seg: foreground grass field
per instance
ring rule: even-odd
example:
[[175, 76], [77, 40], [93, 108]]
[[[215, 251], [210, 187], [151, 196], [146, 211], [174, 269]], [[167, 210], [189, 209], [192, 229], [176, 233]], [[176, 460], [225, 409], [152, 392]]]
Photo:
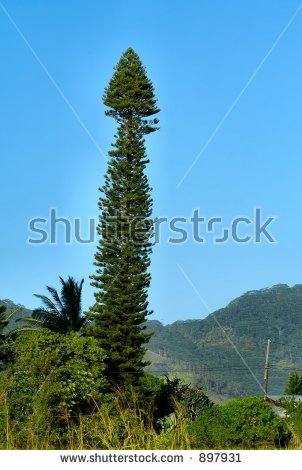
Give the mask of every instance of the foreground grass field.
[[[166, 450], [211, 449], [292, 449], [302, 450], [300, 429], [293, 421], [289, 422], [276, 416], [261, 398], [248, 398], [232, 400], [224, 405], [205, 407], [194, 416], [194, 410], [189, 404], [174, 402], [174, 412], [155, 424], [153, 415], [147, 416], [146, 412], [138, 407], [138, 403], [134, 396], [126, 401], [120, 396], [109, 402], [100, 406], [96, 405], [94, 412], [88, 415], [73, 416], [69, 414], [53, 417], [46, 411], [38, 408], [19, 421], [10, 419], [10, 412], [3, 391], [1, 397], [1, 450], [51, 450], [55, 449], [78, 450], [100, 449], [105, 450], [149, 450], [153, 449]], [[254, 413], [245, 414], [253, 408]]]

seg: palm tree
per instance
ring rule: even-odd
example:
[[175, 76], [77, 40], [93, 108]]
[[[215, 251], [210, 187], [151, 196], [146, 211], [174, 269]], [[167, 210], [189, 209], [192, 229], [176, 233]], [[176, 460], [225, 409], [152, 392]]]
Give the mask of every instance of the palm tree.
[[44, 327], [56, 332], [63, 334], [73, 331], [78, 331], [88, 325], [89, 321], [86, 317], [82, 315], [81, 308], [81, 296], [84, 279], [79, 282], [75, 281], [75, 279], [69, 276], [66, 282], [61, 277], [59, 278], [62, 284], [61, 294], [60, 297], [56, 289], [46, 286], [52, 297], [52, 299], [44, 295], [34, 294], [34, 295], [42, 300], [43, 307], [33, 310], [32, 317], [22, 318], [22, 321], [26, 321], [33, 325], [40, 327]]
[[[12, 318], [23, 309], [20, 305], [14, 309], [8, 314], [7, 311], [7, 306], [5, 305], [1, 305], [0, 308], [0, 342], [5, 342], [6, 338], [16, 331], [20, 330], [14, 326], [16, 321]], [[5, 331], [5, 329], [9, 324], [9, 331]], [[16, 320], [22, 320], [22, 316]], [[10, 321], [13, 320], [13, 322]]]
[[[0, 309], [0, 366], [2, 366], [5, 361], [9, 356], [9, 347], [8, 338], [14, 334], [14, 333], [20, 329], [10, 325], [10, 321], [14, 315], [20, 312], [21, 307], [14, 308], [8, 315], [7, 310], [7, 306], [1, 304]], [[5, 328], [9, 325], [11, 326], [8, 332]]]
[[3, 329], [7, 326], [8, 322], [6, 317], [6, 313], [7, 307], [3, 305], [1, 305], [0, 308], [0, 339], [2, 339], [4, 338]]
[[6, 318], [6, 310], [7, 310], [6, 306], [0, 306], [0, 363], [4, 360], [6, 355], [5, 340], [5, 335], [3, 331], [6, 326], [7, 326], [8, 322]]

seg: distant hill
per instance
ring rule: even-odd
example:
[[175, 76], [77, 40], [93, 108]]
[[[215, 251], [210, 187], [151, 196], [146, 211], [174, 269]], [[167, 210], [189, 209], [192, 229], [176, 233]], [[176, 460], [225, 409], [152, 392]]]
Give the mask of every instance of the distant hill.
[[[202, 384], [207, 392], [214, 398], [219, 400], [237, 396], [262, 394], [265, 356], [265, 343], [268, 338], [272, 340], [270, 360], [269, 393], [276, 396], [284, 391], [290, 371], [294, 369], [302, 372], [302, 285], [297, 285], [291, 288], [283, 283], [270, 288], [248, 292], [231, 302], [228, 306], [213, 313], [204, 319], [180, 321], [165, 326], [157, 320], [147, 321], [147, 331], [154, 333], [148, 345], [147, 357], [152, 364], [146, 369], [157, 375], [169, 375], [182, 377], [193, 385]], [[8, 300], [0, 300], [0, 304], [7, 305], [9, 312], [17, 307], [22, 307], [17, 316], [31, 316], [31, 311]]]
[[150, 350], [149, 357], [152, 362], [148, 369], [159, 375], [178, 373], [178, 375], [184, 377], [193, 384], [202, 383], [206, 390], [213, 395], [238, 396], [262, 393], [265, 356], [265, 340], [271, 338], [270, 370], [269, 391], [273, 394], [283, 393], [290, 371], [294, 369], [302, 370], [302, 285], [297, 285], [291, 288], [283, 284], [270, 288], [249, 292], [234, 300], [226, 307], [217, 311], [202, 320], [178, 321], [170, 325], [164, 326], [159, 321], [148, 321], [147, 326], [148, 331], [153, 331], [154, 335], [148, 345]]
[[0, 305], [6, 305], [8, 314], [17, 309], [19, 309], [17, 313], [13, 316], [12, 320], [8, 326], [7, 326], [6, 330], [9, 330], [15, 326], [19, 327], [24, 325], [25, 324], [21, 321], [15, 322], [18, 318], [31, 316], [32, 313], [33, 312], [22, 305], [18, 304], [16, 304], [10, 300], [6, 299], [4, 300], [0, 300]]

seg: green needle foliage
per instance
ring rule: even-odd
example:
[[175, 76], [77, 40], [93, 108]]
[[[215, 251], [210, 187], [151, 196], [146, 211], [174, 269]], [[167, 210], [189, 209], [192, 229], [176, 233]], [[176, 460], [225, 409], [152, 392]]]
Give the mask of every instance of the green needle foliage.
[[292, 371], [289, 376], [288, 382], [286, 388], [284, 392], [287, 395], [298, 395], [302, 393], [302, 375], [299, 375], [296, 371]]
[[104, 94], [104, 104], [110, 108], [106, 113], [117, 121], [118, 128], [113, 149], [109, 153], [110, 157], [101, 196], [99, 201], [100, 215], [98, 230], [100, 238], [95, 256], [96, 274], [91, 276], [92, 284], [96, 289], [95, 294], [96, 303], [93, 309], [94, 325], [91, 333], [99, 339], [101, 347], [105, 349], [107, 354], [108, 378], [116, 385], [136, 382], [143, 372], [143, 368], [146, 364], [143, 360], [146, 350], [143, 346], [149, 339], [151, 335], [143, 332], [146, 317], [151, 313], [148, 309], [147, 290], [150, 284], [150, 275], [148, 271], [152, 248], [153, 222], [151, 218], [152, 208], [151, 190], [145, 171], [148, 160], [146, 155], [144, 135], [157, 130], [158, 120], [148, 118], [158, 112], [153, 87], [139, 58], [133, 49], [129, 48], [122, 56]]

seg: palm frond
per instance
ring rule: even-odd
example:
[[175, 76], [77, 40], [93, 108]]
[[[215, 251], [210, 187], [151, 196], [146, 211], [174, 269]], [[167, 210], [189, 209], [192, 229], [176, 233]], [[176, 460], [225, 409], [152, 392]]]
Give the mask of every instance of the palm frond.
[[6, 337], [9, 337], [14, 335], [14, 334], [26, 331], [33, 331], [37, 330], [29, 326], [21, 326], [19, 327], [15, 327], [6, 334]]
[[52, 299], [44, 295], [34, 294], [34, 295], [42, 300], [43, 307], [34, 310], [32, 315], [33, 319], [37, 320], [42, 322], [44, 326], [54, 331], [65, 334], [70, 331], [78, 331], [88, 324], [86, 317], [82, 315], [81, 308], [81, 301], [82, 287], [84, 280], [83, 278], [80, 282], [75, 281], [75, 279], [69, 276], [66, 282], [60, 276], [60, 279], [62, 285], [60, 297], [56, 289], [46, 286], [52, 297]]
[[62, 313], [64, 310], [64, 306], [62, 303], [62, 301], [56, 289], [52, 287], [48, 286], [46, 286], [48, 291], [49, 291], [55, 302], [56, 308], [58, 311], [58, 312]]
[[60, 312], [54, 302], [48, 297], [44, 295], [36, 294], [33, 295], [41, 299], [43, 304], [44, 304], [46, 308], [54, 312], [55, 313], [60, 314]]
[[21, 311], [22, 311], [22, 307], [17, 307], [6, 317], [7, 321], [10, 321], [11, 318]]
[[36, 326], [40, 326], [43, 327], [43, 321], [39, 319], [37, 319], [33, 317], [21, 317], [16, 320], [16, 322], [22, 321], [20, 322], [26, 322]]

